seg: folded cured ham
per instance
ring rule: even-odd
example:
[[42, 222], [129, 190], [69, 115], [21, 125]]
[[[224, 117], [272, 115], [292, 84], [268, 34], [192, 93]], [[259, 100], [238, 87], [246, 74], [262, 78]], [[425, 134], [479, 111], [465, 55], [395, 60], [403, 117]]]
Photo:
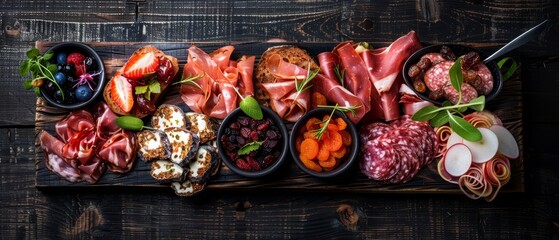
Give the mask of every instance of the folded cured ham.
[[133, 133], [119, 128], [114, 122], [117, 116], [109, 108], [106, 104], [102, 102], [97, 105], [92, 112], [84, 110], [79, 110], [72, 112], [55, 124], [56, 136], [51, 135], [48, 131], [42, 131], [39, 135], [39, 139], [43, 151], [45, 155], [45, 164], [47, 168], [56, 174], [71, 182], [76, 182], [84, 180], [90, 183], [96, 183], [108, 167], [111, 172], [124, 173], [130, 171], [136, 159], [136, 141]]
[[234, 50], [234, 46], [227, 46], [220, 48], [209, 54], [193, 45], [188, 48], [188, 58], [183, 71], [183, 79], [188, 77], [201, 76], [199, 79], [195, 80], [195, 84], [182, 84], [180, 91], [182, 100], [187, 104], [190, 109], [196, 112], [204, 114], [217, 119], [222, 119], [237, 108], [239, 100], [236, 90], [243, 96], [254, 95], [254, 89], [252, 79], [255, 57], [253, 56], [243, 56], [237, 61], [231, 60], [231, 55]]

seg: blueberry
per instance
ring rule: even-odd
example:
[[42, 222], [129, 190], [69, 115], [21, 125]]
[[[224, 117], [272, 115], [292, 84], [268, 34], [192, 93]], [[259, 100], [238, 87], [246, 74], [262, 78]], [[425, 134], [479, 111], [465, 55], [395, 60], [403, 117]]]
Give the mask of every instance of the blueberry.
[[92, 91], [89, 87], [85, 85], [80, 85], [75, 91], [75, 96], [78, 101], [85, 101], [89, 100], [92, 96]]
[[61, 72], [57, 72], [54, 77], [56, 81], [59, 85], [63, 85], [66, 81], [66, 76]]
[[67, 55], [64, 53], [58, 53], [57, 56], [57, 63], [60, 64], [64, 64], [66, 63]]

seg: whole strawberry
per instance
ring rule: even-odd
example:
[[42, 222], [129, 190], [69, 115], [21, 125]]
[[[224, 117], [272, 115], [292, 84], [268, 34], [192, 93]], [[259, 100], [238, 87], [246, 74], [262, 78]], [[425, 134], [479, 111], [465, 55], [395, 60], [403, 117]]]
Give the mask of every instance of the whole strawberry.
[[67, 64], [71, 64], [74, 65], [75, 69], [75, 74], [76, 76], [80, 76], [83, 74], [85, 74], [86, 70], [84, 63], [85, 58], [83, 54], [75, 52], [68, 55], [66, 61]]

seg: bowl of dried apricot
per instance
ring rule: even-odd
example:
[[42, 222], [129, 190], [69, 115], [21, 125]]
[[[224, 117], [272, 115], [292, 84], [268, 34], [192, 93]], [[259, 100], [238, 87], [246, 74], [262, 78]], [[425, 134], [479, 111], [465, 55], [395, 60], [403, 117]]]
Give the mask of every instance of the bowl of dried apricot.
[[337, 176], [349, 169], [357, 157], [358, 151], [358, 135], [355, 127], [343, 112], [329, 108], [315, 108], [304, 115], [294, 124], [290, 138], [290, 149], [293, 159], [300, 169], [312, 176], [320, 178], [328, 178]]

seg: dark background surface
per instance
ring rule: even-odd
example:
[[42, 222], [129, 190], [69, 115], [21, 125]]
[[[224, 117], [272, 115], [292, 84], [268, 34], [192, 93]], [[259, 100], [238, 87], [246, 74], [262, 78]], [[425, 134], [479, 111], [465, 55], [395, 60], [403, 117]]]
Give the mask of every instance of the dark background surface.
[[[0, 239], [42, 239], [187, 238], [250, 239], [291, 238], [358, 239], [389, 238], [542, 239], [559, 238], [559, 108], [559, 2], [550, 0], [518, 1], [356, 1], [312, 1], [46, 1], [6, 1], [1, 4], [0, 61], [0, 203]], [[278, 37], [293, 42], [334, 42], [347, 40], [377, 42], [390, 42], [411, 30], [417, 31], [421, 40], [428, 43], [451, 43], [503, 44], [548, 17], [551, 21], [541, 36], [510, 55], [521, 62], [524, 132], [525, 193], [500, 194], [494, 202], [474, 201], [462, 195], [418, 194], [357, 194], [257, 191], [208, 191], [196, 198], [179, 198], [170, 191], [120, 188], [96, 190], [67, 190], [40, 192], [35, 187], [35, 114], [36, 98], [33, 92], [23, 90], [18, 68], [26, 50], [35, 45], [35, 41], [123, 42], [258, 42]]]

